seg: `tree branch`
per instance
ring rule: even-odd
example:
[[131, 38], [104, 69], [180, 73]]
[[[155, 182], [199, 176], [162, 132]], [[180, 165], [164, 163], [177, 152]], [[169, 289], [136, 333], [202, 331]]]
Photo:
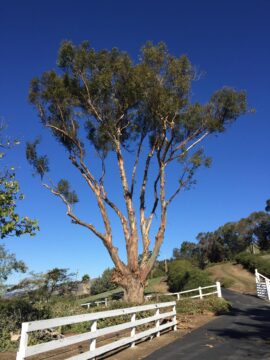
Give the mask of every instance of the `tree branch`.
[[145, 137], [146, 136], [141, 136], [141, 137], [138, 148], [135, 161], [134, 164], [132, 172], [131, 188], [130, 192], [131, 196], [132, 199], [134, 190], [135, 183], [135, 179], [137, 167], [141, 151], [143, 142]]

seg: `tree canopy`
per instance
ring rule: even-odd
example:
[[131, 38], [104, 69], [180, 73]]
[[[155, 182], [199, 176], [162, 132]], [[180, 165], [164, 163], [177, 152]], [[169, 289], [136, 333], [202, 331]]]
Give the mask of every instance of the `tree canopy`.
[[235, 222], [229, 222], [221, 226], [213, 232], [204, 232], [198, 234], [197, 237], [198, 243], [195, 243], [186, 241], [182, 243], [180, 248], [175, 248], [172, 255], [176, 258], [183, 258], [192, 259], [200, 264], [201, 267], [205, 266], [208, 262], [217, 262], [234, 259], [236, 255], [244, 251], [248, 251], [252, 254], [257, 249], [261, 251], [266, 251], [270, 250], [270, 214], [263, 211], [253, 212], [247, 217]]
[[[189, 188], [193, 182], [195, 171], [202, 165], [210, 166], [210, 160], [199, 145], [204, 139], [214, 133], [224, 132], [226, 127], [247, 111], [246, 93], [227, 87], [217, 90], [204, 105], [191, 100], [191, 85], [197, 74], [186, 55], [177, 57], [169, 53], [164, 42], [154, 45], [150, 42], [146, 43], [141, 50], [139, 61], [134, 61], [128, 54], [117, 49], [95, 51], [87, 41], [77, 46], [66, 40], [60, 47], [58, 58], [58, 70], [47, 71], [39, 78], [34, 78], [31, 83], [29, 97], [30, 101], [36, 108], [42, 123], [59, 143], [64, 146], [71, 164], [78, 170], [94, 195], [104, 223], [104, 230], [99, 230], [93, 223], [80, 219], [74, 212], [73, 204], [79, 199], [65, 178], [54, 184], [50, 181], [44, 184], [53, 194], [61, 198], [67, 207], [67, 213], [74, 223], [84, 226], [100, 238], [107, 249], [115, 266], [113, 280], [124, 288], [126, 300], [133, 301], [143, 300], [143, 288], [158, 255], [164, 237], [168, 207], [181, 190]], [[107, 190], [106, 181], [106, 160], [109, 153], [114, 154], [119, 171], [119, 178], [123, 191], [123, 199], [126, 206], [126, 213], [122, 211], [120, 206], [113, 201]], [[119, 218], [126, 243], [127, 264], [120, 259], [112, 238], [112, 230], [107, 208], [112, 209]], [[37, 148], [38, 140], [27, 144], [26, 157], [42, 178], [50, 171], [47, 155], [39, 155]], [[166, 189], [166, 174], [173, 163], [179, 164], [178, 183], [176, 188], [169, 193]], [[159, 216], [159, 226], [153, 243], [150, 248], [150, 229], [155, 215]], [[97, 153], [102, 164], [100, 176], [96, 176], [91, 161]], [[134, 164], [131, 172], [127, 173], [125, 156], [127, 152], [134, 155]], [[138, 261], [138, 243], [141, 239], [143, 249], [141, 261]], [[151, 165], [156, 172], [153, 182], [148, 179]], [[139, 201], [139, 214], [136, 214], [134, 203], [136, 197]], [[137, 167], [142, 169], [143, 177], [138, 180]], [[151, 205], [148, 195], [150, 191], [153, 195], [153, 202]]]

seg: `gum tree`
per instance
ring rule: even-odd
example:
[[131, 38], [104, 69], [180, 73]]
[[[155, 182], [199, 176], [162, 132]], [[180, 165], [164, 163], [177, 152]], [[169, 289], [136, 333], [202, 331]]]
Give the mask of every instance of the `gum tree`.
[[[77, 216], [73, 206], [78, 200], [76, 193], [72, 191], [67, 180], [62, 179], [55, 185], [50, 181], [44, 184], [51, 192], [62, 200], [67, 208], [67, 214], [73, 222], [87, 228], [102, 241], [115, 266], [112, 280], [123, 287], [126, 301], [139, 303], [143, 302], [143, 293], [146, 282], [160, 250], [164, 237], [168, 208], [179, 192], [192, 184], [195, 171], [202, 165], [209, 165], [209, 160], [198, 145], [211, 134], [224, 132], [226, 126], [246, 112], [246, 96], [244, 91], [239, 91], [229, 88], [223, 88], [215, 92], [206, 104], [195, 103], [191, 102], [191, 83], [197, 76], [187, 56], [176, 57], [168, 53], [165, 45], [161, 43], [156, 46], [149, 42], [142, 48], [139, 62], [134, 62], [128, 54], [117, 49], [96, 51], [85, 42], [78, 46], [66, 41], [60, 47], [58, 62], [59, 71], [47, 71], [41, 77], [32, 79], [30, 90], [30, 100], [37, 110], [42, 123], [51, 133], [55, 139], [63, 145], [72, 166], [76, 168], [94, 196], [103, 220], [104, 228], [99, 229], [87, 219], [82, 219]], [[106, 179], [106, 166], [108, 162], [108, 154], [112, 163], [113, 159], [119, 171], [119, 179], [123, 192], [125, 211], [121, 209], [122, 202], [116, 203], [109, 194]], [[121, 224], [126, 245], [127, 261], [120, 259], [112, 234], [112, 226], [108, 208], [115, 212]], [[49, 170], [48, 157], [37, 155], [37, 142], [27, 144], [27, 158], [42, 178]], [[166, 189], [166, 174], [172, 170], [172, 163], [178, 166], [178, 173], [173, 170], [178, 179], [175, 189]], [[92, 160], [97, 153], [101, 163], [100, 176], [95, 176]], [[150, 231], [155, 215], [158, 219], [158, 228], [151, 244]], [[131, 153], [134, 157], [132, 171], [127, 171]], [[140, 240], [142, 244], [142, 254], [138, 262]], [[154, 180], [149, 176], [155, 171]]]

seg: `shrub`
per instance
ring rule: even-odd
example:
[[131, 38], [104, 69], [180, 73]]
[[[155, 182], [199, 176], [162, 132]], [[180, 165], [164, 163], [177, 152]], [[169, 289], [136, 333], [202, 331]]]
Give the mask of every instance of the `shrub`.
[[206, 312], [212, 312], [217, 315], [220, 314], [225, 313], [229, 311], [230, 307], [229, 303], [225, 300], [221, 298], [213, 297], [208, 297], [201, 300], [197, 299], [184, 299], [177, 302], [177, 307], [176, 305], [177, 313], [182, 313], [192, 315], [199, 314], [203, 314]]
[[267, 259], [262, 258], [260, 255], [256, 255], [248, 253], [241, 253], [236, 256], [236, 262], [243, 265], [243, 267], [250, 271], [250, 272], [254, 273], [254, 272], [257, 267], [257, 270], [265, 276], [270, 278], [270, 261]]
[[17, 342], [12, 343], [10, 339], [10, 332], [15, 332], [16, 333], [20, 331], [22, 322], [32, 321], [37, 320], [44, 319], [50, 317], [50, 312], [47, 307], [43, 307], [37, 308], [33, 305], [26, 301], [22, 299], [14, 299], [10, 300], [0, 300], [0, 351], [4, 351], [8, 349], [19, 345]]
[[169, 263], [168, 276], [168, 284], [170, 292], [175, 292], [192, 289], [201, 286], [206, 286], [212, 284], [208, 274], [197, 268], [193, 266], [191, 262], [187, 260], [177, 260]]

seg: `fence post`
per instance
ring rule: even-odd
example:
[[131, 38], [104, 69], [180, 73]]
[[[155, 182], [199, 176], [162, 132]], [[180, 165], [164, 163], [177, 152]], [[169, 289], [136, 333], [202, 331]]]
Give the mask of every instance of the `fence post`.
[[20, 341], [19, 350], [17, 353], [16, 360], [24, 360], [26, 356], [26, 352], [28, 344], [28, 330], [29, 324], [27, 323], [22, 323], [21, 336]]
[[173, 322], [176, 324], [173, 326], [173, 330], [176, 331], [177, 331], [177, 326], [176, 311], [176, 307], [174, 304], [173, 309], [173, 311], [175, 315], [173, 317]]
[[[131, 328], [131, 332], [130, 336], [133, 337], [135, 336], [136, 332], [136, 326], [135, 326]], [[131, 322], [135, 322], [136, 320], [136, 313], [135, 313], [133, 314], [132, 314], [131, 318]], [[135, 347], [135, 341], [131, 343], [131, 346], [132, 348]]]
[[201, 287], [198, 288], [199, 292], [199, 295], [200, 299], [203, 299], [203, 296]]
[[264, 282], [266, 283], [267, 295], [269, 302], [270, 300], [270, 282], [268, 279]]
[[222, 298], [221, 286], [220, 282], [217, 281], [216, 283], [217, 289], [217, 296], [220, 298]]
[[[92, 351], [96, 349], [96, 338], [95, 338], [91, 340], [90, 345], [90, 351]], [[91, 332], [95, 332], [97, 329], [97, 322], [96, 320], [92, 323], [91, 328]]]
[[[159, 330], [160, 324], [160, 320], [158, 320], [160, 319], [156, 320], [155, 325], [157, 329], [158, 330]], [[159, 307], [156, 311], [155, 315], [158, 316], [159, 316], [160, 312]], [[157, 331], [157, 332], [156, 336], [159, 337], [160, 335], [160, 331]]]
[[258, 283], [259, 282], [259, 278], [258, 271], [259, 270], [255, 269], [255, 275], [256, 283]]
[[180, 293], [177, 293], [177, 300], [180, 300]]

